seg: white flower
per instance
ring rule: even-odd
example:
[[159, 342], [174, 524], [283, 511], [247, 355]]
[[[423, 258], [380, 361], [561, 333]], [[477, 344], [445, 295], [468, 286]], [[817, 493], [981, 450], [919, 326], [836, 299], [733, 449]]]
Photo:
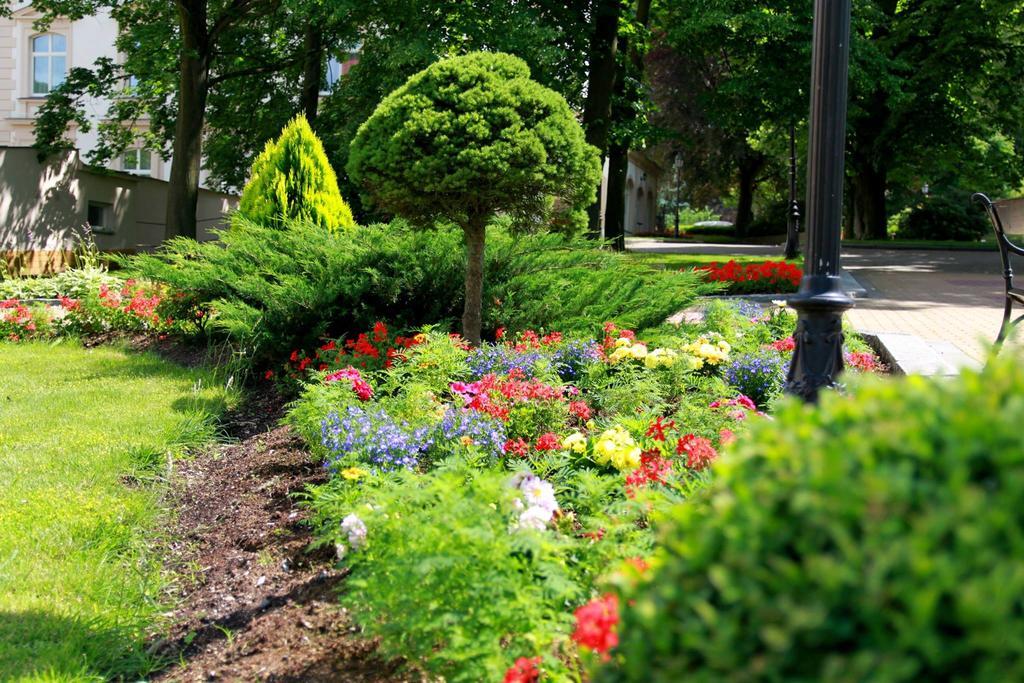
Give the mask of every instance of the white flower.
[[346, 534], [352, 550], [358, 550], [366, 545], [367, 532], [367, 528], [364, 523], [358, 516], [353, 513], [346, 516], [341, 523], [341, 531]]
[[518, 511], [522, 511], [525, 509], [525, 505], [520, 497], [513, 500], [513, 507]]
[[531, 476], [523, 480], [520, 486], [526, 500], [526, 504], [530, 507], [540, 507], [552, 513], [560, 508], [555, 498], [553, 487], [550, 483], [535, 476]]
[[343, 560], [347, 552], [346, 546], [340, 543], [336, 543], [335, 547], [336, 549], [336, 554], [338, 561]]
[[520, 516], [517, 527], [520, 530], [524, 529], [545, 530], [553, 515], [553, 511], [539, 506], [533, 506], [524, 511]]

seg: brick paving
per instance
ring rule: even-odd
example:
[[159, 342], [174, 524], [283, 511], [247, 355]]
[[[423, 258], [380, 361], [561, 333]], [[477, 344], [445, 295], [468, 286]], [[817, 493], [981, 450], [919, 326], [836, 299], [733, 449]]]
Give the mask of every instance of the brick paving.
[[[857, 330], [872, 333], [893, 333], [914, 335], [927, 341], [952, 343], [971, 359], [984, 360], [986, 346], [995, 339], [1002, 318], [1003, 306], [1001, 269], [998, 252], [974, 251], [851, 249], [842, 252], [842, 267], [852, 274], [867, 291], [867, 297], [857, 299], [856, 307], [847, 314]], [[781, 248], [761, 245], [725, 245], [668, 243], [633, 238], [628, 244], [629, 250], [680, 253], [743, 254], [781, 257]], [[1007, 343], [1018, 348], [1024, 340], [1024, 334], [1019, 332]], [[1015, 307], [1015, 314], [1024, 314], [1024, 310]]]
[[[908, 250], [848, 249], [842, 253], [842, 265], [868, 290], [868, 296], [857, 300], [857, 306], [847, 314], [855, 328], [861, 331], [911, 334], [928, 341], [943, 341], [952, 343], [968, 356], [976, 360], [984, 360], [986, 346], [994, 340], [1002, 320], [1003, 304], [1001, 268], [997, 252]], [[1019, 346], [1020, 334], [1015, 334], [1009, 345]]]

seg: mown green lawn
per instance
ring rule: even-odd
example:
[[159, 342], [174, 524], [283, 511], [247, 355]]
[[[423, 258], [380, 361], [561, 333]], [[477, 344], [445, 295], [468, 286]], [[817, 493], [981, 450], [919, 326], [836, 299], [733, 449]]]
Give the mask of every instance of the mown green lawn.
[[[778, 261], [783, 260], [782, 255], [770, 257], [763, 256], [733, 255], [681, 254], [645, 252], [632, 252], [631, 256], [653, 267], [658, 267], [668, 269], [680, 269], [706, 265], [716, 262], [723, 263], [734, 260], [741, 264], [762, 262], [767, 260]], [[801, 267], [803, 266], [803, 257], [801, 256], [792, 262]]]
[[183, 369], [151, 355], [132, 354], [115, 347], [85, 349], [75, 344], [0, 343], [0, 680], [89, 681], [141, 674], [152, 665], [141, 646], [146, 632], [158, 622], [167, 578], [161, 567], [157, 547], [166, 509], [162, 499], [169, 456], [213, 437], [212, 418], [231, 397], [209, 372]]

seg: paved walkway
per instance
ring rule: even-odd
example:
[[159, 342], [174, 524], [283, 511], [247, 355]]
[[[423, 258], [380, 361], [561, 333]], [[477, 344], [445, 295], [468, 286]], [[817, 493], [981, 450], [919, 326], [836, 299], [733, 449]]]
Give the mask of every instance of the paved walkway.
[[[842, 267], [852, 274], [867, 291], [867, 297], [857, 299], [857, 306], [847, 314], [857, 330], [870, 333], [892, 333], [916, 336], [927, 341], [951, 343], [970, 358], [983, 360], [986, 346], [996, 337], [1002, 317], [1003, 307], [1001, 269], [998, 253], [970, 251], [854, 249], [845, 249], [842, 254]], [[751, 245], [681, 244], [632, 239], [627, 246], [630, 250], [678, 253], [743, 254], [779, 257], [782, 250], [778, 247]], [[1019, 347], [1022, 334], [1017, 334], [1010, 344]]]

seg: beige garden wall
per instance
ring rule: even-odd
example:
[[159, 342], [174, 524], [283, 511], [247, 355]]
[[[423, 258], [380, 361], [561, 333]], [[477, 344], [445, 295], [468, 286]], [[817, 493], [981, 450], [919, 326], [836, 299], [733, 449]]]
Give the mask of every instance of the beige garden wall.
[[[91, 232], [97, 248], [106, 251], [140, 251], [154, 248], [164, 239], [167, 183], [161, 180], [90, 168], [81, 163], [76, 152], [69, 152], [44, 163], [40, 162], [34, 149], [18, 147], [0, 148], [0, 252], [9, 269], [29, 274], [58, 270], [68, 262], [69, 257], [86, 233]], [[197, 214], [199, 239], [212, 239], [212, 229], [225, 226], [225, 217], [237, 204], [237, 197], [201, 189]], [[90, 205], [101, 207], [105, 220], [103, 227], [89, 228]]]

